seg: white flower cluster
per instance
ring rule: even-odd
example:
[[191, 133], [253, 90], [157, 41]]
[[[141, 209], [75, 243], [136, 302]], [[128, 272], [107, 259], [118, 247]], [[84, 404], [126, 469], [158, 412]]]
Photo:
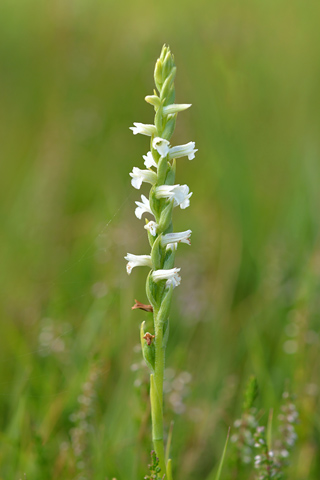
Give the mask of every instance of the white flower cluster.
[[[148, 183], [154, 186], [155, 199], [165, 199], [173, 202], [173, 207], [180, 206], [181, 210], [187, 208], [190, 204], [190, 198], [192, 195], [187, 185], [158, 185], [158, 166], [161, 160], [166, 158], [170, 165], [171, 160], [187, 156], [189, 160], [194, 159], [196, 150], [194, 141], [183, 145], [171, 147], [169, 141], [163, 138], [156, 136], [157, 130], [154, 125], [147, 125], [139, 123], [134, 123], [134, 127], [130, 127], [135, 135], [139, 133], [148, 136], [152, 137], [151, 145], [153, 149], [143, 156], [145, 169], [134, 167], [130, 173], [132, 186], [137, 189], [140, 189], [142, 183]], [[136, 201], [135, 215], [140, 220], [144, 213], [152, 215], [155, 219], [148, 221], [144, 228], [154, 237], [161, 236], [160, 241], [161, 246], [167, 249], [176, 250], [178, 243], [184, 243], [191, 244], [190, 237], [192, 232], [189, 230], [182, 232], [162, 234], [159, 230], [159, 225], [150, 205], [149, 199], [145, 196], [141, 194], [141, 201]], [[179, 285], [181, 280], [179, 273], [180, 268], [172, 268], [170, 269], [160, 269], [152, 271], [152, 278], [154, 282], [165, 280], [167, 286], [172, 285], [173, 288]], [[151, 255], [135, 255], [128, 253], [125, 258], [127, 261], [127, 273], [130, 274], [133, 268], [137, 266], [147, 266], [153, 270], [153, 264]], [[189, 108], [189, 104], [165, 106], [168, 110], [168, 115], [173, 113], [168, 108], [170, 107], [176, 112]], [[161, 158], [154, 158], [157, 152]]]

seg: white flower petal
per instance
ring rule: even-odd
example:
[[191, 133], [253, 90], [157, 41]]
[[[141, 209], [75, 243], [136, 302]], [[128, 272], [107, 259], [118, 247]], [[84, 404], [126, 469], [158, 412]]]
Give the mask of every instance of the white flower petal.
[[174, 114], [185, 110], [191, 107], [191, 104], [173, 104], [163, 107], [163, 114], [165, 115]]
[[174, 207], [180, 205], [181, 209], [187, 208], [190, 204], [189, 200], [192, 195], [192, 192], [189, 193], [189, 187], [186, 185], [179, 185], [172, 185], [174, 186], [166, 185], [162, 185], [156, 188], [156, 198], [163, 198], [174, 199]]
[[187, 209], [185, 208], [189, 207], [190, 203], [190, 197], [192, 196], [193, 192], [190, 192], [186, 197], [180, 204], [180, 208], [183, 209]]
[[178, 272], [180, 272], [180, 268], [174, 267], [176, 268], [169, 269], [167, 270], [163, 269], [157, 270], [152, 272], [152, 277], [155, 282], [157, 282], [163, 280], [167, 280], [166, 285], [166, 286], [170, 286], [172, 284], [174, 288], [179, 285], [180, 285], [181, 279], [181, 278]]
[[178, 244], [176, 243], [168, 243], [166, 249], [166, 250], [170, 250], [169, 249], [173, 251], [176, 251], [177, 249]]
[[129, 274], [131, 274], [132, 269], [137, 266], [149, 266], [151, 269], [152, 267], [151, 255], [136, 255], [128, 253], [126, 257], [124, 257], [127, 262], [128, 262], [126, 267], [128, 275]]
[[153, 139], [152, 144], [153, 148], [157, 150], [159, 154], [163, 157], [167, 156], [169, 149], [170, 142], [168, 140], [160, 138], [161, 137], [157, 137]]
[[154, 167], [157, 168], [157, 164], [154, 159], [152, 154], [150, 150], [147, 154], [148, 155], [143, 155], [144, 163], [144, 165], [148, 168]]
[[136, 201], [137, 208], [135, 210], [135, 214], [138, 219], [141, 219], [143, 214], [145, 213], [149, 213], [153, 215], [153, 214], [151, 209], [149, 200], [143, 195], [141, 195], [141, 198], [142, 202]]
[[131, 178], [132, 176], [131, 182], [132, 186], [137, 189], [141, 189], [140, 188], [142, 184], [142, 180], [143, 181], [141, 176], [135, 175], [132, 173], [130, 173]]
[[156, 134], [157, 132], [156, 127], [153, 125], [134, 122], [134, 127], [129, 127], [133, 132], [134, 135], [138, 134], [142, 134], [147, 136], [151, 136]]
[[157, 174], [154, 172], [150, 170], [142, 170], [136, 167], [133, 167], [133, 171], [129, 173], [132, 178], [131, 183], [134, 188], [139, 189], [141, 188], [142, 182], [146, 182], [152, 184], [152, 185], [156, 183], [157, 179]]
[[180, 158], [186, 156], [187, 156], [189, 160], [191, 160], [195, 158], [195, 152], [199, 151], [195, 148], [195, 142], [186, 143], [188, 144], [173, 147], [169, 149], [169, 158], [171, 159], [176, 158]]
[[161, 244], [163, 247], [170, 244], [175, 243], [185, 243], [191, 245], [191, 242], [190, 237], [192, 233], [191, 229], [183, 232], [170, 233], [166, 234], [161, 237]]
[[144, 227], [145, 229], [149, 231], [152, 236], [156, 236], [158, 226], [159, 226], [156, 222], [152, 221], [149, 221]]

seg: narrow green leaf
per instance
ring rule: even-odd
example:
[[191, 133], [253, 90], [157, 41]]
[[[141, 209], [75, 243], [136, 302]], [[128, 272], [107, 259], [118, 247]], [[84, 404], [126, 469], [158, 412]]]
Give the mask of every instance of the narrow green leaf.
[[172, 462], [170, 458], [167, 463], [166, 472], [167, 470], [167, 480], [172, 480]]
[[[174, 423], [175, 422], [171, 421], [169, 430], [168, 435], [167, 444], [166, 446], [165, 461], [167, 465], [169, 461], [170, 463], [171, 461], [171, 459], [170, 458], [169, 460], [172, 437]], [[168, 469], [168, 465], [167, 466], [167, 471]]]
[[222, 470], [224, 462], [227, 449], [230, 433], [230, 427], [229, 427], [225, 444], [220, 462], [216, 477], [215, 476], [215, 480], [220, 480]]

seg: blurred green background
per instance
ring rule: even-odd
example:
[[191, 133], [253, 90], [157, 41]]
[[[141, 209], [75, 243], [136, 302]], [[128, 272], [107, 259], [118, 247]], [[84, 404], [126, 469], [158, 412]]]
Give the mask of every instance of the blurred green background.
[[[59, 479], [141, 479], [146, 474], [151, 446], [147, 390], [148, 376], [138, 348], [140, 323], [149, 314], [130, 310], [135, 298], [145, 303], [144, 283], [147, 271], [137, 268], [128, 279], [125, 268], [124, 254], [148, 254], [147, 238], [141, 222], [134, 217], [134, 202], [148, 187], [139, 192], [131, 188], [129, 174], [133, 166], [143, 167], [142, 155], [149, 149], [147, 137], [134, 137], [129, 129], [133, 122], [152, 123], [154, 109], [143, 100], [153, 90], [153, 68], [164, 42], [170, 45], [177, 63], [176, 102], [193, 104], [192, 108], [179, 115], [173, 145], [194, 141], [199, 150], [194, 161], [178, 160], [177, 183], [187, 183], [194, 193], [189, 210], [175, 212], [175, 230], [192, 228], [192, 246], [179, 248], [176, 264], [181, 267], [182, 284], [175, 292], [167, 359], [166, 429], [174, 419], [172, 454], [175, 479], [205, 480], [218, 464], [228, 428], [240, 414], [244, 387], [250, 374], [256, 375], [261, 390], [257, 403], [264, 424], [272, 407], [277, 416], [282, 393], [286, 386], [297, 395], [297, 407], [300, 413], [299, 438], [288, 477], [292, 480], [320, 479], [319, 352], [320, 284], [319, 203], [320, 52], [319, 1], [228, 0], [168, 2], [80, 0], [76, 1], [2, 0], [0, 7], [0, 210], [1, 314], [0, 337], [0, 479], [21, 479], [25, 472], [28, 480]], [[235, 478], [225, 465], [224, 478]], [[237, 478], [249, 479], [239, 472]]]

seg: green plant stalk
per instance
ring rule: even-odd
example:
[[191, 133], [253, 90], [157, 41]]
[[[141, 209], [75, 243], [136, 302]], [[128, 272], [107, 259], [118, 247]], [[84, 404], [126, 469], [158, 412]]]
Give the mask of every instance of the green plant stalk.
[[157, 321], [157, 314], [154, 315], [155, 327], [155, 363], [154, 374], [150, 374], [150, 397], [152, 421], [152, 437], [155, 451], [159, 460], [159, 465], [162, 472], [166, 472], [165, 459], [165, 453], [163, 435], [163, 384], [165, 360], [165, 349], [163, 345], [163, 327], [161, 323]]
[[163, 324], [159, 321], [157, 321], [158, 313], [156, 310], [154, 313], [155, 337], [155, 362], [154, 375], [150, 374], [150, 397], [152, 421], [152, 437], [155, 451], [159, 460], [159, 465], [162, 472], [166, 472], [164, 443], [163, 436], [163, 385], [165, 361], [165, 348], [163, 344]]

